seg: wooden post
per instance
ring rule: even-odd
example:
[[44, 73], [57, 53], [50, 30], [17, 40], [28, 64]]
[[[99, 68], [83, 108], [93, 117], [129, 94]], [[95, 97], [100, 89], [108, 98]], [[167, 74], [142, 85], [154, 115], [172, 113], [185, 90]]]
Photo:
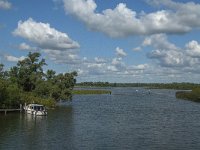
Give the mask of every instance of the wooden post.
[[22, 112], [22, 104], [20, 104], [20, 112]]
[[24, 105], [24, 110], [26, 113], [26, 102]]
[[6, 116], [7, 112], [5, 109], [5, 114]]

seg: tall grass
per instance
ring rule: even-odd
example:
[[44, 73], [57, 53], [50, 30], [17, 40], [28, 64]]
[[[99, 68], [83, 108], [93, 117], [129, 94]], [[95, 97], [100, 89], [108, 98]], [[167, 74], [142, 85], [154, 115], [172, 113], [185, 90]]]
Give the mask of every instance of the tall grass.
[[80, 95], [83, 94], [83, 95], [88, 94], [111, 94], [111, 91], [107, 90], [75, 90], [71, 93], [79, 95], [78, 94]]
[[176, 97], [181, 99], [192, 100], [190, 101], [200, 102], [200, 88], [196, 88], [194, 89], [190, 92], [186, 91], [182, 91], [176, 92]]

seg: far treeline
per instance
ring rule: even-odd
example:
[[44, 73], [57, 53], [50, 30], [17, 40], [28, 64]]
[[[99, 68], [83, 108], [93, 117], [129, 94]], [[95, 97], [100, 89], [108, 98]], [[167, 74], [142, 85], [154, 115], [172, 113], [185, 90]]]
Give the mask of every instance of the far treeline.
[[72, 91], [76, 81], [75, 77], [77, 76], [77, 72], [65, 73], [56, 74], [56, 72], [52, 70], [47, 70], [45, 74], [42, 68], [46, 65], [45, 60], [40, 58], [41, 54], [36, 52], [37, 53], [29, 53], [27, 57], [23, 60], [18, 62], [16, 66], [12, 67], [7, 71], [4, 70], [4, 65], [0, 63], [0, 109], [7, 108], [18, 108], [20, 104], [29, 103], [39, 103], [51, 107], [55, 106], [56, 102], [62, 100], [70, 100], [72, 96]]
[[80, 83], [76, 83], [76, 86], [85, 87], [141, 87], [155, 89], [168, 89], [185, 90], [191, 90], [195, 88], [200, 88], [200, 84], [190, 83], [182, 82], [184, 83], [175, 83], [177, 82], [171, 83], [117, 83], [101, 82], [84, 82]]
[[[180, 83], [118, 83], [100, 82], [84, 82], [80, 83], [77, 83], [76, 86], [81, 87], [142, 87], [152, 89], [168, 89], [183, 90], [181, 91], [177, 91], [176, 93], [176, 97], [180, 99], [184, 99], [193, 101], [198, 102], [200, 102], [200, 84], [190, 83], [184, 83], [186, 82]], [[189, 91], [184, 91], [186, 90], [191, 90]]]

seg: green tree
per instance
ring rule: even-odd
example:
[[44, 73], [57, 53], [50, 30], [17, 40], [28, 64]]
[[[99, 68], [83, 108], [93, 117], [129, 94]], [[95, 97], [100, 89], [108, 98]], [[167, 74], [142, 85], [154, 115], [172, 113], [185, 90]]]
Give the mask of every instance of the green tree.
[[56, 72], [52, 70], [47, 70], [46, 75], [45, 75], [47, 80], [49, 81], [50, 80], [54, 79], [56, 75]]
[[18, 62], [16, 66], [12, 67], [8, 72], [8, 73], [3, 69], [4, 65], [0, 63], [0, 108], [7, 108], [11, 107], [15, 108], [18, 107], [20, 103], [30, 103], [34, 102], [43, 104], [51, 106], [55, 105], [55, 101], [64, 100], [70, 99], [72, 95], [72, 91], [76, 81], [75, 77], [77, 76], [77, 72], [66, 73], [57, 75], [55, 71], [51, 70], [47, 70], [47, 72], [43, 74], [43, 66], [46, 65], [45, 59], [40, 59], [41, 53], [29, 53], [27, 57], [23, 60]]
[[51, 81], [52, 85], [51, 95], [56, 101], [60, 100], [64, 100], [71, 99], [72, 95], [72, 91], [74, 86], [76, 82], [75, 76], [76, 78], [77, 74], [77, 71], [76, 73], [75, 71], [70, 73], [60, 74], [56, 75]]
[[20, 87], [22, 87], [23, 90], [29, 92], [34, 90], [36, 86], [37, 82], [41, 81], [43, 77], [43, 71], [42, 67], [46, 64], [44, 59], [40, 60], [39, 59], [39, 58], [41, 54], [39, 53], [31, 53], [31, 51], [28, 55], [28, 57], [21, 61], [20, 60], [17, 64], [17, 67], [13, 67], [11, 70], [10, 74], [14, 75], [18, 78], [16, 79], [15, 79]]
[[2, 64], [0, 64], [0, 77], [1, 79], [5, 79], [7, 75], [7, 73], [8, 72], [4, 71], [4, 65]]
[[5, 101], [6, 101], [8, 96], [7, 89], [8, 84], [5, 80], [1, 79], [0, 80], [0, 106], [1, 108], [5, 108]]

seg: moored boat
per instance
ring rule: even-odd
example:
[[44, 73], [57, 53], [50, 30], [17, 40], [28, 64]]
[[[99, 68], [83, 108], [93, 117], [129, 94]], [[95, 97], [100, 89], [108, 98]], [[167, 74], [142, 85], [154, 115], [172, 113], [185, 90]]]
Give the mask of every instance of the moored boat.
[[43, 105], [37, 104], [28, 104], [28, 105], [24, 107], [24, 109], [26, 113], [34, 115], [39, 116], [47, 115], [47, 111], [45, 107]]

